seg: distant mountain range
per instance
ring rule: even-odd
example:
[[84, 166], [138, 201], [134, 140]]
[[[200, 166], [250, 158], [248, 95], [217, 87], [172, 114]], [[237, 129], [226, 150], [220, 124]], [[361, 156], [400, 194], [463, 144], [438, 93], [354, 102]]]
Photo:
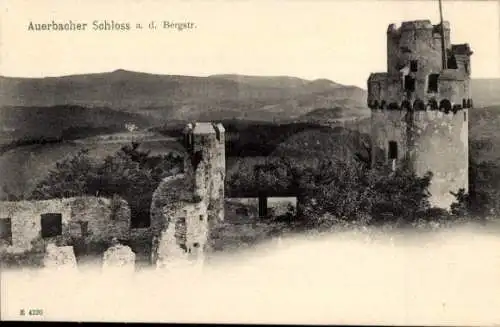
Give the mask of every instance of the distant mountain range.
[[[367, 90], [354, 86], [343, 85], [326, 79], [309, 80], [285, 76], [214, 75], [203, 77], [152, 74], [120, 70], [114, 72], [57, 77], [33, 78], [0, 77], [0, 137], [3, 144], [21, 138], [36, 138], [41, 136], [77, 138], [100, 133], [123, 130], [126, 123], [131, 122], [141, 127], [161, 126], [166, 123], [190, 120], [214, 120], [241, 119], [257, 121], [305, 121], [322, 122], [354, 117], [368, 116], [370, 112], [366, 105]], [[500, 104], [500, 79], [476, 79], [471, 82], [476, 107], [490, 106]]]
[[350, 106], [366, 107], [366, 91], [358, 87], [342, 85], [326, 79], [320, 79], [311, 81], [287, 76], [268, 77], [236, 75], [215, 75], [204, 77], [150, 74], [123, 70], [117, 70], [112, 72], [58, 77], [30, 78], [0, 77], [0, 103], [4, 106], [49, 107], [59, 105], [76, 105], [84, 107], [106, 107], [114, 110], [138, 113], [155, 121], [204, 119], [215, 120], [234, 118], [258, 120], [289, 119], [299, 117], [315, 109], [344, 106], [348, 101]]

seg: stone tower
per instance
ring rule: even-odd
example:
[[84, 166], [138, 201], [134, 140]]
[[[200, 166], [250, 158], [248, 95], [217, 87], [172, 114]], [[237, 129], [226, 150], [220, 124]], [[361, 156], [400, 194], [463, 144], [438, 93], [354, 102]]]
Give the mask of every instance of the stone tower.
[[165, 178], [154, 192], [151, 207], [151, 219], [153, 238], [152, 261], [159, 267], [173, 268], [178, 264], [203, 263], [205, 251], [207, 250], [209, 234], [212, 227], [224, 219], [224, 191], [225, 169], [225, 132], [222, 124], [202, 123], [188, 124], [184, 130], [184, 144], [185, 148], [184, 163], [184, 173]]
[[[406, 21], [398, 28], [393, 24], [389, 25], [387, 32], [387, 72], [370, 74], [368, 81], [368, 105], [371, 110], [372, 163], [384, 162], [394, 168], [404, 163], [421, 176], [429, 171], [433, 173], [430, 189], [432, 205], [447, 209], [455, 199], [451, 192], [455, 192], [462, 188], [468, 191], [468, 111], [472, 106], [470, 83], [470, 58], [472, 52], [468, 44], [451, 45], [450, 40], [450, 27], [447, 21], [433, 26], [429, 20]], [[447, 49], [443, 56], [442, 48]]]
[[193, 181], [195, 196], [200, 198], [207, 202], [209, 221], [212, 222], [222, 221], [224, 218], [224, 185], [226, 169], [225, 160], [225, 130], [222, 124], [218, 123], [206, 123], [202, 122], [187, 125], [184, 131], [185, 145], [188, 154], [185, 158], [184, 168], [186, 176]]

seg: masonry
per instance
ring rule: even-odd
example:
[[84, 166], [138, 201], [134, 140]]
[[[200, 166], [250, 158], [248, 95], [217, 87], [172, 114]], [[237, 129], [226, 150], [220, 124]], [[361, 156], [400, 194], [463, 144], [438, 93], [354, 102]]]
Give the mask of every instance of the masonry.
[[151, 207], [151, 228], [153, 236], [152, 255], [152, 262], [159, 267], [169, 266], [175, 261], [201, 263], [204, 259], [204, 253], [207, 249], [209, 230], [224, 219], [224, 194], [225, 168], [225, 130], [221, 124], [200, 122], [187, 125], [184, 131], [185, 158], [184, 163], [184, 173], [165, 178], [154, 192]]
[[0, 223], [2, 227], [2, 242], [0, 246], [8, 252], [22, 252], [31, 250], [33, 241], [40, 239], [47, 244], [57, 241], [61, 246], [70, 245], [71, 240], [75, 238], [96, 241], [108, 241], [114, 237], [125, 240], [129, 238], [130, 222], [130, 210], [126, 202], [120, 198], [111, 199], [95, 197], [75, 197], [69, 198], [35, 201], [0, 202]]
[[[429, 190], [431, 194], [430, 202], [435, 206], [449, 208], [454, 199], [452, 193], [462, 189], [468, 192], [468, 132], [469, 110], [473, 107], [470, 85], [470, 57], [472, 53], [469, 44], [450, 44], [451, 29], [447, 21], [433, 26], [429, 20], [406, 21], [398, 28], [392, 23], [387, 30], [387, 72], [371, 74], [368, 80], [368, 105], [371, 109], [372, 164], [385, 163], [395, 168], [405, 163], [420, 176], [430, 171], [434, 174]], [[445, 53], [441, 50], [444, 41]]]

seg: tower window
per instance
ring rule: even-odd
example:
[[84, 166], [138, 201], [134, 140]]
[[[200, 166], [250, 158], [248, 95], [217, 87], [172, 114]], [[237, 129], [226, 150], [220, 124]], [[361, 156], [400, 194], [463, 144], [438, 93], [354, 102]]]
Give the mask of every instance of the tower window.
[[406, 75], [404, 81], [404, 85], [405, 91], [411, 92], [415, 91], [415, 80], [413, 77]]
[[80, 222], [81, 235], [84, 236], [88, 236], [89, 232], [88, 227], [88, 221], [80, 221], [79, 224]]
[[398, 149], [397, 142], [393, 141], [389, 141], [389, 149], [388, 156], [389, 160], [397, 159], [398, 155]]
[[437, 93], [438, 91], [438, 84], [439, 74], [430, 74], [428, 80], [428, 93]]
[[178, 246], [184, 250], [186, 250], [186, 231], [187, 233], [186, 218], [184, 217], [178, 217], [175, 223], [175, 232], [174, 232], [176, 243]]
[[41, 235], [43, 238], [54, 237], [62, 234], [62, 215], [59, 213], [48, 213], [41, 215]]
[[0, 219], [0, 241], [5, 241], [9, 244], [13, 243], [12, 242], [12, 233], [11, 222], [11, 218], [2, 218], [4, 219]]
[[448, 58], [447, 63], [447, 68], [452, 69], [458, 69], [457, 61], [455, 56], [453, 55], [452, 55]]
[[464, 121], [467, 121], [467, 112], [464, 112]]
[[410, 71], [413, 72], [417, 72], [418, 70], [418, 61], [416, 60], [411, 60], [410, 63]]

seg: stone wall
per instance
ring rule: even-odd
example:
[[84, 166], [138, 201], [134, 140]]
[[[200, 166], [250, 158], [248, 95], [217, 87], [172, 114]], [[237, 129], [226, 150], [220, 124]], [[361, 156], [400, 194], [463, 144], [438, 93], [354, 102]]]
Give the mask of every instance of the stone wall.
[[204, 256], [204, 252], [208, 239], [208, 216], [207, 207], [203, 201], [197, 203], [183, 202], [179, 202], [169, 205], [164, 208], [164, 214], [169, 221], [168, 226], [162, 231], [158, 242], [156, 263], [157, 267], [163, 268], [180, 262], [189, 263], [198, 263], [203, 262]]
[[449, 208], [456, 198], [449, 192], [456, 192], [461, 188], [468, 192], [468, 119], [468, 110], [464, 109], [455, 113], [451, 112], [447, 114], [438, 111], [420, 112], [413, 113], [413, 145], [409, 154], [414, 170], [419, 176], [428, 171], [432, 172], [433, 176], [429, 190], [431, 194], [431, 203], [437, 207]]
[[437, 110], [408, 112], [403, 110], [373, 110], [371, 115], [372, 127], [371, 134], [373, 151], [372, 152], [372, 162], [389, 162], [389, 141], [397, 142], [397, 164], [401, 163], [403, 159], [407, 158], [411, 167], [418, 175], [422, 176], [430, 170], [434, 175], [429, 190], [431, 194], [431, 203], [439, 207], [448, 208], [455, 199], [449, 191], [455, 192], [462, 188], [468, 191], [468, 108], [455, 112], [445, 113]]
[[57, 240], [60, 246], [68, 244], [72, 238], [78, 238], [96, 241], [107, 241], [113, 237], [124, 239], [129, 239], [130, 217], [130, 210], [125, 200], [118, 198], [112, 199], [93, 197], [76, 197], [71, 198], [35, 201], [0, 202], [0, 219], [11, 218], [12, 238], [11, 245], [6, 247], [7, 251], [18, 252], [26, 251], [32, 248], [31, 242], [42, 238], [41, 215], [50, 213], [55, 214], [61, 214], [62, 227], [60, 235], [43, 239], [44, 242], [52, 242]]
[[[153, 237], [152, 252], [152, 262], [162, 267], [173, 258], [183, 258], [189, 261], [199, 261], [205, 249], [208, 230], [224, 219], [225, 145], [224, 127], [220, 124], [204, 123], [187, 124], [184, 132], [185, 142], [184, 173], [164, 179], [154, 193], [151, 206], [151, 228]], [[182, 220], [185, 230], [185, 236], [184, 245], [180, 246], [175, 235], [177, 226]]]

